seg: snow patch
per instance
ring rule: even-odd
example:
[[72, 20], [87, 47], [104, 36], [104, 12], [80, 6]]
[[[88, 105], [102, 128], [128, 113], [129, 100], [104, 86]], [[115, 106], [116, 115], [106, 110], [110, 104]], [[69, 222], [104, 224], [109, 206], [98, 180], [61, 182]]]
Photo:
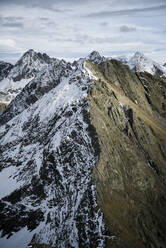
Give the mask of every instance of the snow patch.
[[15, 190], [21, 187], [21, 182], [18, 182], [16, 178], [14, 178], [14, 176], [17, 170], [15, 166], [10, 166], [10, 167], [3, 169], [0, 173], [0, 199], [4, 198], [5, 196], [9, 195]]

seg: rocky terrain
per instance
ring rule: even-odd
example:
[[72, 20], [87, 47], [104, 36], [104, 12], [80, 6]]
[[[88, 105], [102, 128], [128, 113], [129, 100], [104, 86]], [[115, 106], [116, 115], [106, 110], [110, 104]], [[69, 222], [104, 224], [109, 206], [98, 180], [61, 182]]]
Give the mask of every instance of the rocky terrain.
[[123, 65], [119, 62], [113, 60], [100, 64], [99, 66], [89, 63], [92, 72], [99, 78], [92, 90], [89, 97], [91, 104], [90, 111], [92, 124], [94, 125], [98, 134], [101, 149], [100, 158], [94, 171], [94, 175], [96, 180], [98, 193], [98, 201], [105, 215], [109, 229], [117, 238], [116, 242], [110, 241], [108, 247], [165, 247], [166, 242], [165, 238], [166, 218], [165, 214], [166, 200], [165, 196], [166, 160], [165, 152], [166, 146], [166, 136], [165, 107], [166, 99], [165, 94], [166, 90], [166, 86], [164, 81], [147, 73], [133, 73], [128, 67]]
[[117, 248], [164, 248], [166, 244], [165, 234], [166, 224], [166, 216], [165, 212], [166, 204], [165, 190], [166, 184], [166, 157], [165, 153], [166, 145], [166, 86], [165, 71], [162, 66], [148, 59], [144, 55], [136, 53], [130, 61], [118, 59], [105, 58], [95, 51], [88, 56], [71, 63], [56, 59], [50, 58], [46, 55], [29, 50], [21, 58], [0, 83], [3, 87], [3, 94], [8, 93], [7, 89], [14, 90], [13, 99], [0, 115], [0, 180], [1, 184], [0, 199], [0, 247], [7, 248], [25, 247], [42, 248], [57, 247], [55, 248], [73, 247], [102, 248], [106, 247]]
[[50, 58], [48, 55], [35, 52], [35, 51], [31, 49], [24, 53], [23, 55], [17, 62], [14, 66], [8, 63], [2, 62], [0, 62], [0, 111], [3, 111], [6, 107], [22, 90], [32, 79], [45, 68], [52, 67], [60, 62], [59, 61], [58, 59]]

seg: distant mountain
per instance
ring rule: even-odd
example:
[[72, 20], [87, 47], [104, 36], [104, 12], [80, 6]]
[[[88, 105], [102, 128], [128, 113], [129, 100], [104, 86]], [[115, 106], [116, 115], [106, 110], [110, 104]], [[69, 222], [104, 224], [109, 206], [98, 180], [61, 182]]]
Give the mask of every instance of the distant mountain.
[[89, 60], [94, 63], [97, 64], [99, 64], [100, 63], [108, 60], [109, 59], [105, 57], [100, 55], [99, 52], [95, 51], [91, 52], [93, 53], [89, 53], [91, 54], [87, 56], [87, 60]]
[[163, 77], [162, 76], [166, 77], [166, 71], [165, 67], [154, 61], [149, 58], [142, 53], [138, 52], [137, 51], [134, 55], [128, 58], [126, 56], [125, 60], [124, 57], [117, 57], [116, 59], [120, 60], [123, 63], [128, 65], [133, 71], [138, 72], [147, 72], [153, 75], [155, 75], [159, 77]]
[[137, 52], [132, 56], [127, 56], [109, 57], [105, 57], [100, 55], [99, 52], [95, 51], [94, 51], [86, 58], [96, 64], [99, 64], [105, 61], [110, 61], [108, 60], [115, 59], [121, 61], [122, 63], [127, 65], [135, 72], [147, 72], [158, 77], [166, 77], [166, 68], [158, 63], [152, 60], [143, 54], [144, 53]]

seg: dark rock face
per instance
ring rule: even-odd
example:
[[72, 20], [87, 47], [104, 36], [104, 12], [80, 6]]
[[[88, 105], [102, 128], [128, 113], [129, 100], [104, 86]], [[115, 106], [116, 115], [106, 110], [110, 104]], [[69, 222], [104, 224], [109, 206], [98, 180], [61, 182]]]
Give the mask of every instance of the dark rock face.
[[[96, 203], [96, 189], [92, 178], [93, 168], [98, 159], [100, 151], [97, 135], [95, 129], [91, 124], [89, 112], [89, 104], [87, 98], [87, 93], [91, 86], [91, 82], [88, 73], [82, 69], [83, 62], [76, 64], [75, 68], [71, 68], [69, 64], [62, 61], [61, 64], [51, 68], [41, 73], [25, 87], [21, 93], [13, 100], [1, 117], [0, 138], [0, 167], [1, 173], [6, 175], [7, 180], [12, 181], [15, 189], [10, 192], [3, 192], [0, 203], [1, 212], [0, 217], [0, 222], [1, 238], [7, 237], [6, 245], [10, 243], [11, 238], [17, 236], [21, 230], [25, 230], [24, 244], [27, 245], [45, 244], [59, 248], [70, 247], [88, 247], [101, 248], [105, 247], [105, 227], [102, 214]], [[16, 248], [19, 246], [16, 241], [11, 247]], [[0, 239], [0, 246], [3, 245], [3, 239]], [[26, 236], [29, 237], [26, 241]]]
[[9, 73], [13, 67], [13, 65], [9, 63], [1, 61], [0, 62], [0, 81], [8, 76]]
[[107, 60], [109, 60], [103, 56], [102, 56], [98, 53], [100, 52], [94, 51], [88, 56], [88, 59], [93, 63], [98, 64]]
[[94, 170], [94, 175], [97, 184], [98, 198], [98, 202], [102, 209], [105, 215], [107, 224], [112, 235], [117, 236], [112, 240], [108, 240], [108, 247], [130, 248], [155, 247], [159, 248], [165, 247], [166, 243], [165, 233], [166, 227], [166, 216], [165, 212], [166, 204], [165, 190], [166, 186], [166, 157], [164, 152], [166, 148], [166, 126], [164, 116], [164, 108], [166, 101], [165, 95], [166, 89], [164, 81], [147, 73], [133, 73], [128, 67], [123, 65], [119, 62], [112, 60], [103, 63], [97, 66], [89, 62], [88, 65], [91, 70], [99, 79], [91, 91], [89, 97], [91, 103], [90, 108], [90, 112], [92, 123], [95, 127], [99, 138], [101, 151], [100, 156], [100, 160]]

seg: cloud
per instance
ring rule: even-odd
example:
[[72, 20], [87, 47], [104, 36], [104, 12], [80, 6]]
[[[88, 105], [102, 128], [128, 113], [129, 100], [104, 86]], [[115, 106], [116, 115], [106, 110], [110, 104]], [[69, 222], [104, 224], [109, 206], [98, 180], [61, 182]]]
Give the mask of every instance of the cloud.
[[85, 3], [90, 1], [88, 0], [83, 0], [85, 1], [77, 0], [46, 0], [48, 1], [44, 0], [0, 0], [0, 5], [3, 6], [15, 5], [19, 6], [23, 6], [33, 8], [41, 8], [49, 10], [55, 12], [61, 12], [66, 11], [63, 9], [56, 6], [59, 5], [57, 6], [67, 5], [69, 6], [74, 5], [85, 4]]
[[120, 32], [131, 32], [136, 31], [136, 28], [131, 26], [123, 25], [120, 27]]
[[16, 44], [14, 40], [12, 39], [0, 39], [0, 47], [3, 46], [9, 47], [10, 48], [14, 48]]
[[61, 42], [76, 43], [84, 45], [91, 44], [91, 45], [94, 44], [94, 45], [97, 44], [115, 44], [113, 43], [120, 44], [124, 42], [123, 37], [119, 36], [115, 36], [111, 37], [112, 36], [107, 36], [101, 37], [103, 36], [86, 35], [87, 34], [83, 35], [76, 35], [75, 37], [67, 38], [57, 38], [51, 39], [56, 42]]
[[[166, 49], [164, 46], [166, 37], [165, 15], [166, 9], [166, 0], [132, 0], [102, 0], [102, 5], [100, 0], [39, 0], [0, 0], [0, 31], [1, 35], [0, 40], [0, 52], [9, 57], [7, 54], [12, 54], [25, 51], [32, 47], [35, 50], [48, 53], [50, 56], [61, 57], [77, 57], [84, 56], [93, 50], [97, 50], [101, 53], [112, 56], [107, 52], [125, 53], [129, 53], [136, 50], [140, 50], [151, 53], [154, 49], [161, 48]], [[7, 39], [15, 40], [15, 46], [12, 47], [12, 42]], [[156, 50], [156, 58], [158, 53], [161, 58], [163, 54]], [[8, 40], [6, 45], [4, 41]]]
[[155, 11], [160, 10], [164, 10], [166, 9], [166, 5], [165, 4], [163, 5], [155, 6], [143, 8], [139, 8], [125, 9], [110, 11], [104, 11], [93, 13], [89, 13], [91, 14], [84, 15], [84, 17], [89, 18], [99, 18], [115, 16], [129, 15], [139, 13]]
[[23, 28], [24, 24], [23, 26], [23, 20], [22, 22], [23, 18], [21, 17], [14, 17], [10, 16], [8, 17], [4, 17], [0, 16], [0, 26], [4, 27], [17, 28]]
[[[4, 54], [9, 53], [13, 54], [13, 52], [17, 52], [18, 49], [16, 47], [16, 42], [12, 39], [0, 39], [0, 53], [1, 55]], [[0, 56], [2, 57], [4, 56]]]
[[4, 27], [9, 27], [14, 28], [12, 27], [16, 28], [14, 27], [19, 28], [23, 28], [23, 23], [19, 22], [12, 23], [8, 22], [10, 23], [2, 23], [1, 25]]
[[101, 22], [100, 25], [103, 26], [107, 26], [108, 24], [108, 22]]

